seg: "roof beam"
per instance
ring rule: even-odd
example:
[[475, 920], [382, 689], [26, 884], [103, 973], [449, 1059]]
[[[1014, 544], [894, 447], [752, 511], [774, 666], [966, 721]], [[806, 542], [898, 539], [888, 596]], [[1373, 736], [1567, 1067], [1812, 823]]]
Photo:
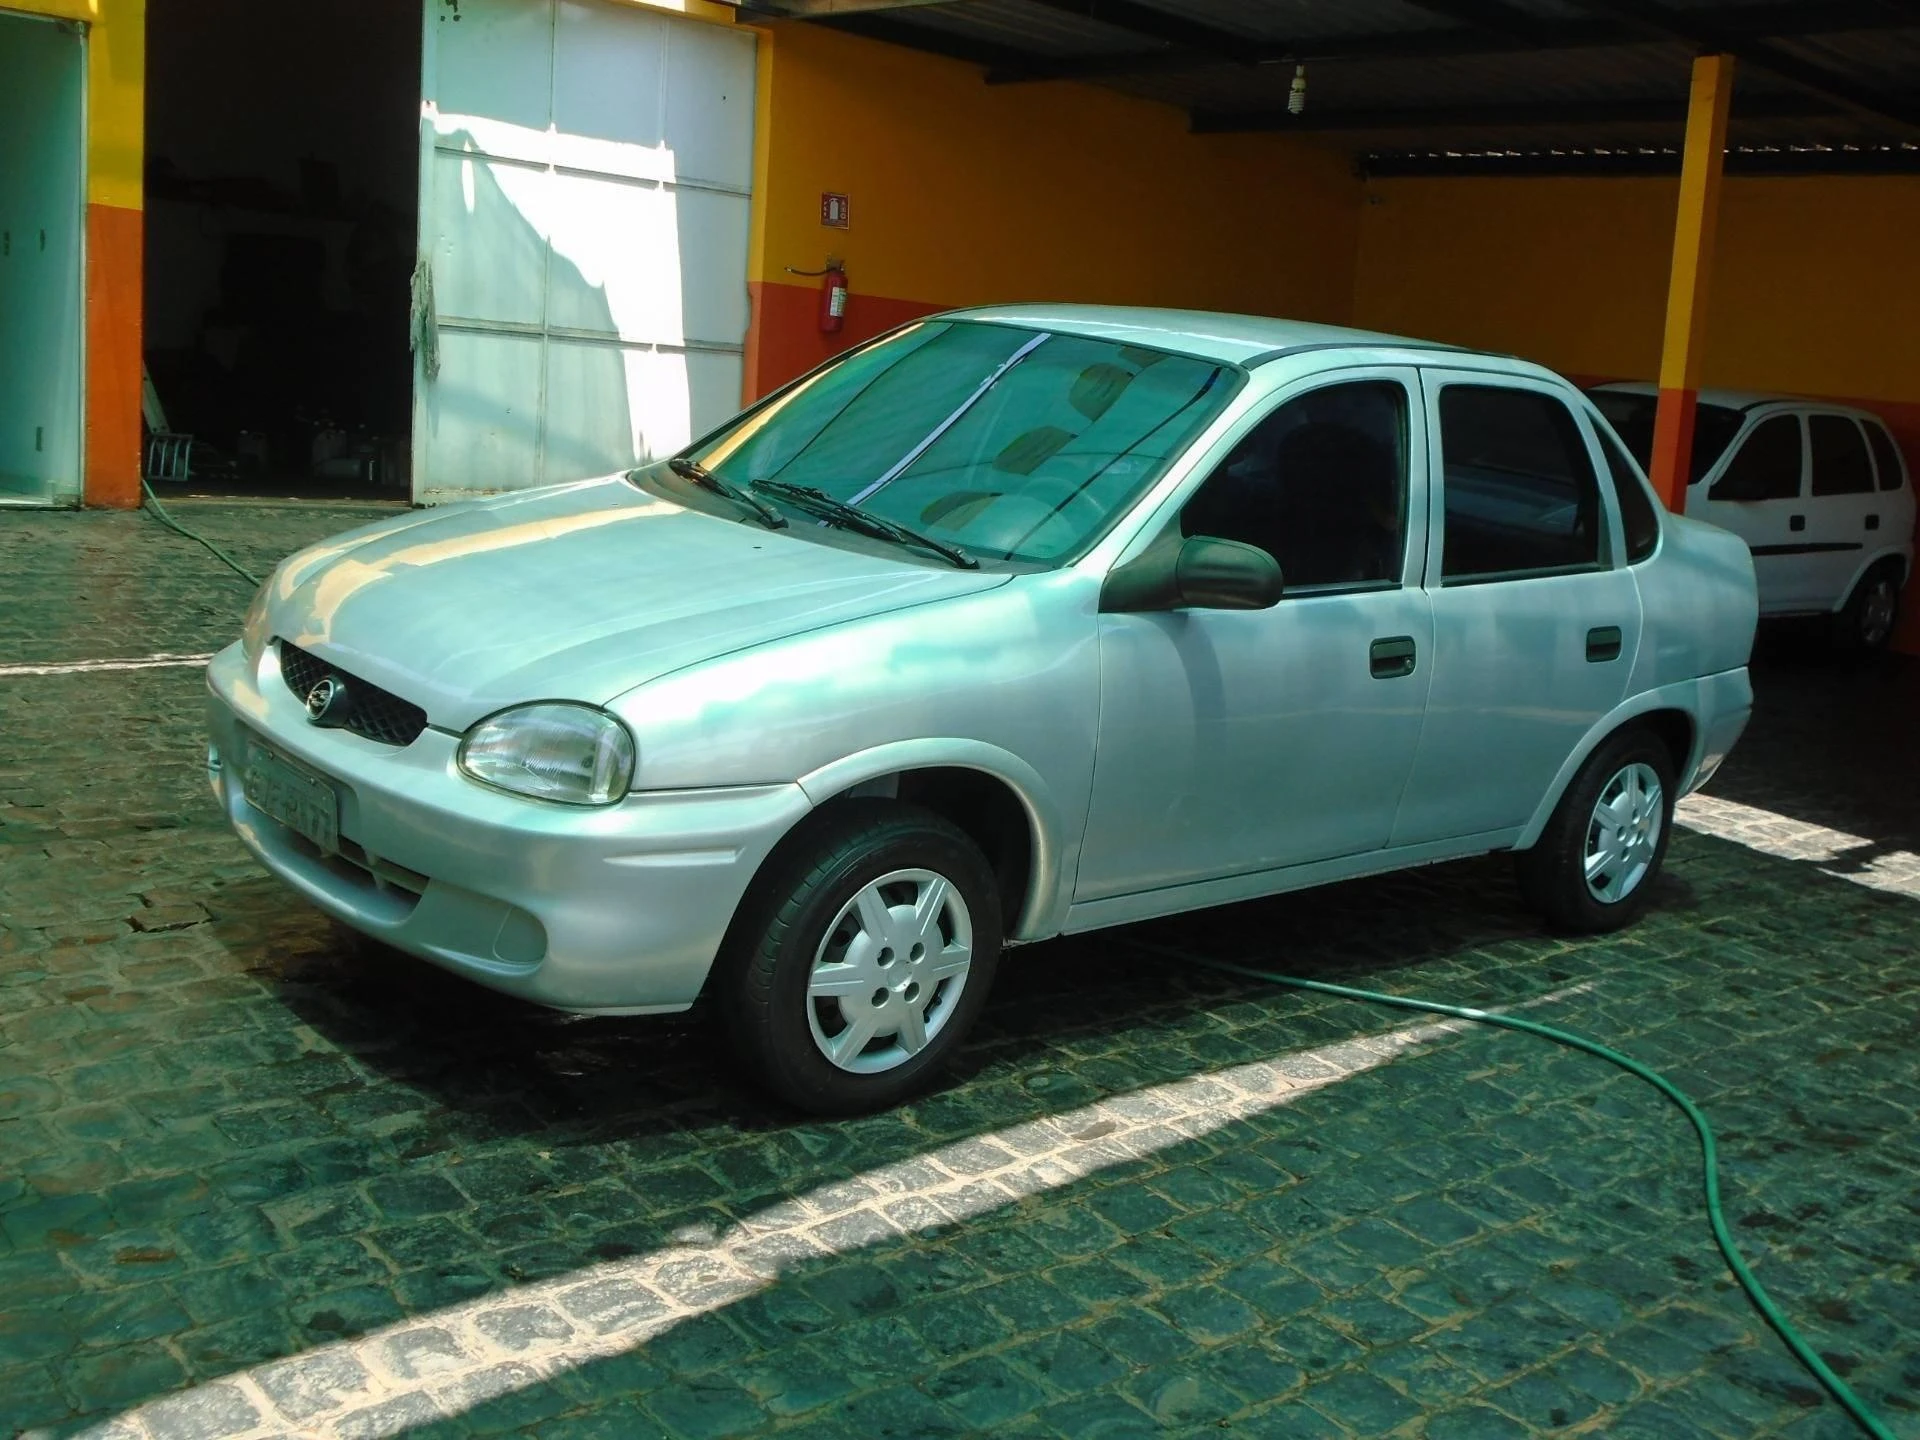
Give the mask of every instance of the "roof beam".
[[[1195, 133], [1236, 133], [1262, 131], [1314, 133], [1407, 130], [1506, 130], [1561, 126], [1590, 126], [1620, 124], [1684, 124], [1688, 102], [1684, 95], [1671, 99], [1652, 99], [1406, 107], [1319, 111], [1295, 116], [1282, 109], [1242, 112], [1195, 112], [1191, 125]], [[1791, 95], [1754, 97], [1739, 105], [1737, 118], [1750, 120], [1797, 119], [1833, 113], [1833, 107], [1815, 99]]]
[[[1517, 153], [1414, 151], [1374, 152], [1360, 156], [1359, 170], [1369, 178], [1414, 177], [1671, 176], [1679, 173], [1682, 157], [1676, 149], [1556, 150]], [[1920, 174], [1920, 148], [1892, 147], [1817, 148], [1733, 147], [1724, 158], [1726, 175]]]
[[1200, 22], [1132, 0], [1027, 0], [1031, 4], [1198, 53], [1219, 61], [1250, 63], [1257, 44], [1251, 37]]
[[1698, 12], [1679, 12], [1647, 0], [1574, 0], [1584, 8], [1625, 21], [1656, 38], [1681, 41], [1701, 49], [1736, 54], [1744, 63], [1856, 114], [1892, 122], [1910, 130], [1920, 130], [1920, 106], [1908, 98], [1884, 95], [1845, 76], [1795, 56], [1764, 40], [1740, 37], [1702, 18]]
[[[1404, 31], [1325, 36], [1299, 41], [1243, 42], [1238, 59], [1259, 64], [1441, 58], [1512, 53], [1518, 50], [1559, 51], [1646, 43], [1647, 35], [1643, 28], [1609, 17], [1533, 22], [1524, 40], [1517, 31], [1497, 32], [1462, 24]], [[1894, 29], [1920, 24], [1920, 6], [1904, 19], [1895, 0], [1786, 0], [1773, 4], [1706, 7], [1692, 13], [1697, 19], [1741, 40]], [[1096, 80], [1191, 71], [1219, 63], [1215, 51], [1169, 44], [1164, 48], [1114, 55], [1062, 59], [1034, 56], [988, 71], [989, 84], [1058, 80]]]
[[[983, 67], [989, 71], [1022, 63], [1026, 58], [1025, 53], [949, 32], [912, 24], [878, 11], [830, 14], [818, 17], [813, 23], [845, 33]], [[750, 13], [742, 5], [742, 13]]]

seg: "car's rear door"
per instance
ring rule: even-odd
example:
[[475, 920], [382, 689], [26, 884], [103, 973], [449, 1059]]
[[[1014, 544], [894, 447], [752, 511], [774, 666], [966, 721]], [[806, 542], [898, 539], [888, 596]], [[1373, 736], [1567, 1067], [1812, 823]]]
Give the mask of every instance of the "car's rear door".
[[1494, 372], [1424, 370], [1431, 474], [1427, 584], [1435, 629], [1426, 723], [1391, 839], [1395, 847], [1486, 834], [1497, 845], [1526, 823], [1580, 739], [1623, 698], [1642, 632], [1638, 588], [1625, 566], [1618, 511], [1592, 431], [1563, 388], [1548, 381]]
[[1875, 469], [1860, 422], [1849, 414], [1814, 412], [1807, 416], [1809, 443], [1809, 567], [1813, 577], [1813, 600], [1824, 608], [1836, 608], [1847, 600], [1868, 548], [1878, 548], [1882, 537], [1876, 533], [1885, 506], [1876, 489]]

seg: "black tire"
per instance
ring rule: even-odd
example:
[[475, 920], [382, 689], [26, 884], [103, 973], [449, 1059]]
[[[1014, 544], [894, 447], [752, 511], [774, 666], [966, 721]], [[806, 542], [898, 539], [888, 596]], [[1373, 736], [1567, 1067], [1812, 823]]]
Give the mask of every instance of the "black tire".
[[[1570, 933], [1602, 933], [1628, 926], [1645, 911], [1664, 859], [1671, 830], [1675, 786], [1673, 757], [1660, 737], [1642, 726], [1628, 726], [1601, 743], [1577, 772], [1533, 848], [1516, 854], [1516, 876], [1524, 899], [1556, 928]], [[1597, 805], [1618, 779], [1635, 766], [1645, 766], [1657, 779], [1660, 789], [1657, 836], [1644, 870], [1614, 899], [1603, 898], [1589, 885], [1586, 868], [1590, 837], [1595, 833]], [[1636, 866], [1631, 862], [1624, 867], [1629, 876]], [[1612, 879], [1611, 869], [1600, 878]]]
[[1897, 625], [1902, 576], [1898, 561], [1887, 560], [1873, 567], [1860, 580], [1844, 606], [1832, 618], [1832, 640], [1834, 649], [1843, 655], [1856, 658], [1870, 657], [1885, 650]]
[[[808, 1114], [845, 1115], [889, 1108], [930, 1085], [950, 1061], [984, 1004], [1003, 945], [998, 889], [989, 863], [964, 833], [942, 817], [916, 806], [885, 800], [845, 801], [818, 812], [775, 851], [736, 916], [716, 966], [715, 1002], [734, 1051], [774, 1097]], [[870, 884], [901, 871], [920, 871], [948, 881], [965, 914], [953, 909], [950, 898], [941, 923], [965, 920], [970, 929], [972, 960], [955, 995], [951, 978], [935, 981], [929, 993], [914, 989], [912, 967], [921, 961], [918, 946], [909, 961], [874, 942], [858, 952], [837, 936], [865, 934], [863, 926], [843, 913]], [[852, 1064], [888, 1065], [871, 1073], [856, 1073], [837, 1064], [821, 1048], [852, 1027], [843, 1009], [868, 999], [824, 1000], [808, 993], [830, 926], [838, 944], [864, 965], [875, 955], [891, 957], [877, 970], [889, 982], [872, 1001], [881, 1018], [927, 994], [920, 1012], [929, 1031], [920, 1050], [912, 1054], [901, 1038], [905, 1030], [885, 1030], [852, 1056]], [[895, 901], [902, 891], [888, 889], [882, 900]]]

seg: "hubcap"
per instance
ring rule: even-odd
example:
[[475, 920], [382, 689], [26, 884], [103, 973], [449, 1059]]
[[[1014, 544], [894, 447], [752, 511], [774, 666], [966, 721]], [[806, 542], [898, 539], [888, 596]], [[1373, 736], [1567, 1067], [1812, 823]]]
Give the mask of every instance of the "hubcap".
[[898, 1067], [920, 1052], [952, 1018], [970, 970], [972, 955], [971, 917], [959, 890], [935, 872], [912, 869], [892, 872], [867, 884], [840, 912], [817, 951], [808, 985], [808, 1018], [813, 1039], [822, 1054], [840, 1070], [871, 1075]]
[[1605, 904], [1617, 903], [1633, 892], [1644, 880], [1658, 849], [1664, 817], [1662, 785], [1654, 769], [1637, 762], [1618, 771], [1602, 790], [1590, 821], [1585, 854], [1585, 878], [1591, 896]]
[[1890, 581], [1882, 579], [1875, 582], [1864, 598], [1861, 611], [1860, 632], [1861, 639], [1868, 647], [1876, 647], [1885, 640], [1892, 630], [1896, 612], [1897, 598], [1895, 589]]

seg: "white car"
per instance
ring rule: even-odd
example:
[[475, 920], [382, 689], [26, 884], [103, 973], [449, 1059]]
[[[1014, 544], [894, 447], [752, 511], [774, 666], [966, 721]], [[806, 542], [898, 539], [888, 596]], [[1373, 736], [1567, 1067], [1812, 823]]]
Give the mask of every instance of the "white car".
[[[1916, 504], [1911, 480], [1899, 448], [1879, 417], [1865, 411], [1811, 400], [1708, 390], [1700, 392], [1685, 513], [1734, 532], [1747, 541], [1754, 556], [1761, 616], [1831, 615], [1836, 643], [1846, 650], [1874, 651], [1884, 647], [1893, 633], [1902, 589], [1913, 571]], [[1650, 384], [1626, 383], [1597, 387], [1588, 393], [1644, 467], [1649, 467], [1658, 391]]]

